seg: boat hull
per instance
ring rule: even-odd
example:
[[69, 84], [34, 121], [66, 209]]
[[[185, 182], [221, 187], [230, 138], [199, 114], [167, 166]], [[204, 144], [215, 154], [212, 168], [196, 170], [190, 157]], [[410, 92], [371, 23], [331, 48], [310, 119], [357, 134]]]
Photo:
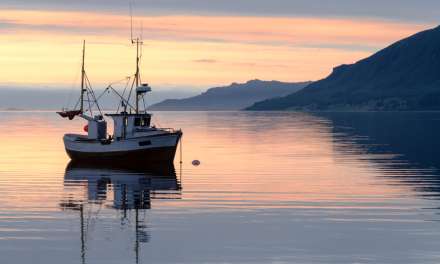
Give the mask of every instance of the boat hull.
[[133, 165], [141, 167], [165, 163], [173, 163], [177, 147], [182, 134], [179, 132], [177, 133], [132, 138], [125, 140], [113, 141], [111, 142], [82, 140], [71, 135], [66, 135], [64, 138], [65, 148], [68, 155], [72, 161], [78, 161], [90, 163], [121, 165]]
[[144, 149], [126, 151], [106, 152], [85, 152], [70, 150], [66, 148], [66, 151], [71, 160], [76, 161], [86, 161], [91, 163], [95, 162], [102, 163], [110, 163], [123, 165], [128, 163], [133, 164], [138, 164], [141, 166], [145, 165], [149, 165], [149, 163], [172, 163], [175, 157], [176, 146], [171, 147], [163, 147]]

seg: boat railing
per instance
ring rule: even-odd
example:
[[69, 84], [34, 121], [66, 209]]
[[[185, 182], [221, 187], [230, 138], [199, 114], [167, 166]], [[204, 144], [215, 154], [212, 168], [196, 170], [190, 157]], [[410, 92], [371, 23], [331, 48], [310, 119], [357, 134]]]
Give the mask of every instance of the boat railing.
[[165, 131], [166, 131], [170, 133], [174, 133], [181, 132], [181, 129], [167, 128], [158, 128]]
[[136, 128], [135, 131], [138, 132], [144, 132], [155, 131], [160, 130], [165, 131], [169, 133], [176, 133], [181, 132], [181, 129], [167, 128], [160, 128], [154, 127], [150, 127], [148, 128]]

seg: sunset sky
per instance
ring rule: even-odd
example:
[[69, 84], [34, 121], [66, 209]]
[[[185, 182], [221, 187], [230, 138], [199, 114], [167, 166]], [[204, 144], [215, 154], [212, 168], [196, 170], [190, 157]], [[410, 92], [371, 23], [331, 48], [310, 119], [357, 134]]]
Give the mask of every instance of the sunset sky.
[[[354, 62], [371, 54], [395, 41], [424, 29], [434, 27], [440, 11], [440, 1], [427, 0], [423, 1], [398, 0], [378, 1], [335, 0], [331, 1], [281, 0], [264, 1], [260, 0], [176, 0], [146, 1], [136, 0], [134, 4], [134, 20], [137, 34], [142, 24], [144, 43], [142, 71], [143, 80], [157, 87], [189, 87], [204, 88], [252, 79], [291, 81], [318, 80], [329, 74], [334, 66]], [[0, 4], [0, 86], [33, 87], [68, 87], [79, 83], [81, 45], [83, 38], [87, 43], [87, 71], [92, 83], [99, 86], [122, 79], [134, 72], [135, 49], [130, 44], [130, 30], [129, 1], [103, 0], [82, 1], [50, 0], [18, 1], [2, 0]]]

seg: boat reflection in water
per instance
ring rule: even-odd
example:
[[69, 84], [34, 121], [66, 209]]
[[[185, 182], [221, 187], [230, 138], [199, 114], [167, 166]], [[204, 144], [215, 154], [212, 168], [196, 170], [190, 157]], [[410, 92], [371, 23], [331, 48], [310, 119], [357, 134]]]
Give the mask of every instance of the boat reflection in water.
[[112, 210], [116, 210], [121, 216], [120, 225], [123, 226], [130, 222], [130, 217], [134, 217], [134, 230], [135, 236], [134, 247], [136, 262], [139, 263], [139, 255], [140, 243], [145, 243], [149, 241], [145, 216], [142, 212], [151, 208], [151, 201], [155, 199], [181, 199], [181, 178], [178, 179], [173, 164], [163, 164], [153, 167], [141, 168], [102, 166], [98, 166], [91, 164], [79, 163], [71, 161], [66, 168], [64, 180], [65, 192], [65, 196], [59, 205], [64, 210], [78, 211], [80, 220], [81, 244], [81, 258], [83, 263], [85, 263], [87, 246], [88, 228], [90, 218], [99, 218], [99, 213], [103, 207]]

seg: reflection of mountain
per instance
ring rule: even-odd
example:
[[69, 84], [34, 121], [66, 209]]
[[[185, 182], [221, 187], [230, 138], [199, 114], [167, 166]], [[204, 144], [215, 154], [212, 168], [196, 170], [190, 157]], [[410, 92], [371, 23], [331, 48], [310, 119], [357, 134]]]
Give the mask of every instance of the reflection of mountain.
[[[358, 151], [362, 154], [392, 154], [383, 156], [379, 155], [373, 155], [367, 158], [381, 168], [386, 176], [397, 180], [401, 183], [410, 185], [418, 191], [440, 193], [440, 175], [439, 171], [440, 165], [440, 141], [438, 137], [440, 130], [440, 113], [406, 112], [382, 113], [377, 112], [363, 113], [340, 113], [322, 113], [316, 114], [332, 121], [337, 150], [344, 153]], [[353, 144], [357, 145], [355, 149], [348, 147]], [[342, 143], [352, 143], [350, 144], [337, 144]]]
[[[65, 197], [60, 203], [60, 207], [64, 210], [68, 210], [79, 211], [80, 215], [81, 249], [81, 258], [85, 264], [88, 223], [85, 219], [91, 217], [85, 215], [86, 207], [90, 208], [87, 212], [91, 213], [94, 205], [104, 206], [112, 210], [122, 210], [123, 214], [120, 225], [124, 225], [130, 211], [134, 211], [135, 244], [136, 262], [139, 262], [139, 244], [144, 243], [149, 241], [149, 235], [146, 229], [145, 219], [141, 219], [139, 211], [151, 208], [151, 199], [180, 199], [181, 195], [181, 186], [180, 181], [176, 176], [175, 170], [173, 165], [163, 165], [152, 168], [136, 169], [113, 167], [99, 167], [89, 164], [71, 163], [66, 168], [64, 183], [66, 190]], [[98, 209], [96, 215], [100, 214]]]

